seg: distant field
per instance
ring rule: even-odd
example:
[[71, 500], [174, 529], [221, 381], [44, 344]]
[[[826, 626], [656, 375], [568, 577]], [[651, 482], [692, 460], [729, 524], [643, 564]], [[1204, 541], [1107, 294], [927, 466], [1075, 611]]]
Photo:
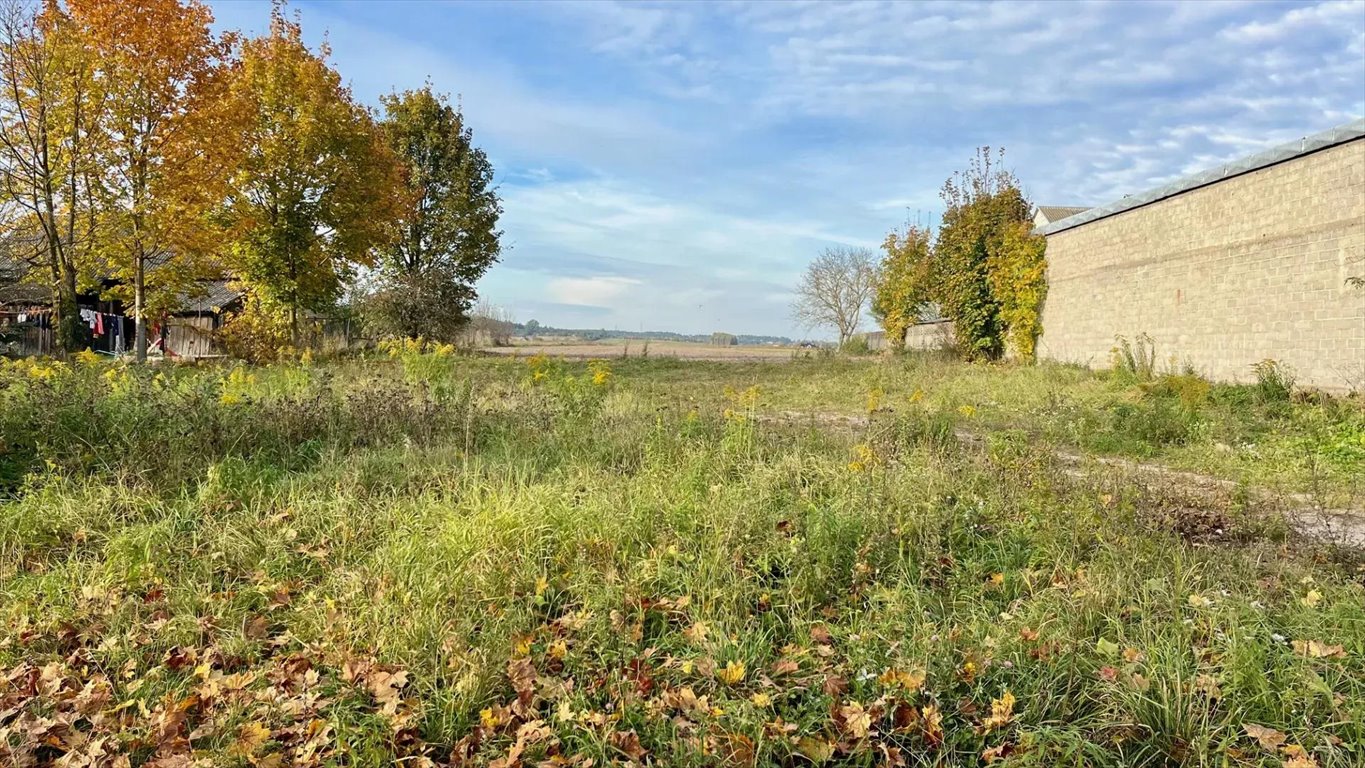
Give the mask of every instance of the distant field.
[[649, 341], [634, 339], [608, 339], [595, 342], [578, 340], [517, 342], [508, 347], [489, 347], [482, 350], [487, 353], [510, 356], [533, 356], [539, 354], [573, 360], [631, 357], [660, 357], [707, 361], [772, 361], [789, 360], [796, 356], [813, 354], [814, 350], [792, 346], [763, 346], [759, 345], [717, 346], [703, 343], [674, 341]]

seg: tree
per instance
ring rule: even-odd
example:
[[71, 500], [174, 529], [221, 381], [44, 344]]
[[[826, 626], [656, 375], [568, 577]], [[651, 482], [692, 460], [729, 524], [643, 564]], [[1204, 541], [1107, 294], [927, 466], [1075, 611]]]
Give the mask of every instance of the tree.
[[357, 267], [374, 265], [375, 250], [390, 243], [395, 234], [393, 223], [402, 216], [404, 184], [397, 161], [385, 145], [368, 112], [356, 103], [337, 72], [326, 63], [327, 49], [316, 55], [303, 44], [299, 23], [287, 19], [278, 3], [272, 12], [270, 34], [243, 43], [241, 61], [228, 87], [227, 104], [246, 119], [238, 164], [228, 186], [224, 215], [235, 230], [229, 253], [236, 273], [267, 309], [280, 307], [287, 318], [291, 343], [299, 344], [299, 312], [330, 310]]
[[904, 232], [890, 232], [882, 246], [885, 253], [880, 268], [872, 302], [872, 312], [881, 325], [892, 349], [903, 350], [907, 328], [918, 322], [923, 312], [934, 300], [934, 267], [931, 232], [927, 229], [908, 224]]
[[[945, 315], [953, 320], [959, 348], [970, 358], [997, 359], [1004, 351], [1011, 322], [1024, 332], [1021, 323], [1029, 311], [1036, 315], [1043, 289], [1042, 244], [1029, 235], [1032, 207], [1023, 194], [1017, 177], [998, 166], [1004, 152], [991, 153], [989, 146], [980, 148], [965, 171], [955, 173], [943, 186], [941, 196], [947, 206], [934, 248], [935, 295]], [[1028, 253], [1016, 253], [1015, 249], [1025, 249]], [[1026, 353], [1032, 355], [1031, 341]]]
[[211, 30], [212, 12], [196, 0], [67, 0], [79, 40], [93, 56], [104, 102], [94, 125], [100, 134], [98, 167], [101, 246], [119, 283], [118, 293], [130, 292], [136, 326], [134, 354], [140, 363], [147, 355], [148, 288], [156, 287], [158, 306], [167, 307], [191, 287], [213, 245], [207, 216], [220, 200], [229, 166], [226, 141], [231, 135], [218, 109], [224, 62], [230, 51], [230, 41], [216, 38]]
[[876, 271], [871, 251], [861, 248], [827, 248], [808, 267], [797, 290], [797, 297], [793, 307], [794, 316], [805, 328], [828, 327], [836, 330], [840, 346], [857, 332], [865, 309], [872, 295], [875, 283]]
[[90, 281], [94, 223], [90, 195], [93, 164], [91, 117], [99, 102], [97, 83], [90, 70], [88, 53], [72, 33], [72, 25], [59, 6], [11, 0], [0, 7], [0, 144], [0, 182], [9, 205], [2, 223], [9, 257], [28, 264], [26, 279], [44, 279], [52, 289], [57, 344], [68, 352], [84, 346], [87, 336], [78, 319], [77, 297], [84, 284]]
[[502, 210], [494, 184], [494, 170], [484, 152], [473, 145], [472, 134], [460, 112], [429, 87], [381, 97], [386, 114], [380, 126], [386, 142], [406, 171], [407, 192], [398, 222], [399, 236], [381, 250], [378, 296], [372, 304], [375, 323], [389, 331], [407, 337], [453, 338], [465, 322], [476, 295], [474, 284], [499, 257], [501, 232], [495, 228]]
[[531, 319], [526, 322], [524, 327], [527, 335], [534, 335], [541, 329], [541, 325], [537, 319]]

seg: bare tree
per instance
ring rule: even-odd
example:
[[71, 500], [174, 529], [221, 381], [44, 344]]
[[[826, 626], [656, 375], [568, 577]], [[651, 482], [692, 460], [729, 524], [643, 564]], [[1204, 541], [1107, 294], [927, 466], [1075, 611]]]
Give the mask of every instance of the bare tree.
[[875, 288], [876, 266], [872, 252], [864, 248], [826, 248], [808, 267], [797, 290], [797, 297], [793, 306], [794, 317], [806, 328], [831, 327], [837, 331], [840, 345], [848, 341], [857, 331]]

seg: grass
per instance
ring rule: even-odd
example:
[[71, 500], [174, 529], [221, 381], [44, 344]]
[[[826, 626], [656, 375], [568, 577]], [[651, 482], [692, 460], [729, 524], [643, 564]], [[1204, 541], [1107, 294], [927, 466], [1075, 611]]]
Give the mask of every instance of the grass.
[[[1190, 533], [1171, 490], [1063, 471], [1048, 448], [1056, 444], [1195, 462], [1193, 449], [1229, 429], [1305, 441], [1313, 453], [1359, 422], [1350, 402], [1235, 403], [1241, 392], [1213, 387], [1189, 418], [1213, 425], [1182, 445], [1119, 434], [1116, 411], [1180, 397], [1194, 383], [1128, 383], [1067, 368], [975, 368], [952, 363], [815, 361], [765, 365], [633, 361], [587, 364], [490, 360], [396, 348], [391, 358], [312, 364], [148, 371], [85, 364], [7, 363], [0, 375], [0, 686], [0, 763], [134, 765], [500, 765], [980, 765], [1360, 765], [1365, 737], [1365, 572], [1357, 553], [1293, 539], [1279, 521], [1220, 509], [1227, 531], [1213, 540]], [[845, 430], [764, 418], [782, 409], [872, 413], [867, 425]], [[1299, 482], [1306, 475], [1242, 456], [1206, 465]], [[1050, 398], [1099, 426], [1067, 431]], [[980, 446], [957, 439], [963, 425], [989, 437]]]

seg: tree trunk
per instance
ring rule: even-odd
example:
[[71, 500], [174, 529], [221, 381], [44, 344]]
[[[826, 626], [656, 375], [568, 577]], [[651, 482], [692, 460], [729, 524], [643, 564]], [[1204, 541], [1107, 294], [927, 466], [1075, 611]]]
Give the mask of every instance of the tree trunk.
[[64, 352], [78, 351], [87, 337], [80, 324], [75, 271], [71, 264], [63, 263], [61, 267], [61, 274], [57, 292], [57, 322], [53, 325], [57, 343]]
[[145, 363], [148, 351], [148, 338], [145, 317], [145, 260], [139, 253], [135, 258], [134, 293], [135, 343], [135, 362], [140, 363]]

